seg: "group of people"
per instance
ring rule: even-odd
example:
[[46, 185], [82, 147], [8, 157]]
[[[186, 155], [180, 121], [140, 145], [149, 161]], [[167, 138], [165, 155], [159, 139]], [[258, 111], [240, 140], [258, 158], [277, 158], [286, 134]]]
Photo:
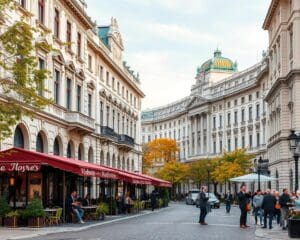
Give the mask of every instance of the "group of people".
[[252, 195], [246, 192], [246, 186], [242, 185], [239, 192], [237, 196], [239, 201], [239, 207], [241, 211], [240, 222], [240, 228], [245, 228], [249, 227], [247, 224], [247, 213], [253, 208], [252, 212], [254, 216], [256, 226], [258, 223], [258, 219], [263, 228], [267, 228], [272, 229], [273, 220], [276, 220], [277, 224], [281, 226], [284, 231], [287, 227], [287, 222], [289, 211], [289, 207], [293, 206], [293, 202], [298, 199], [300, 199], [300, 190], [297, 191], [295, 195], [291, 196], [289, 193], [288, 189], [284, 188], [281, 194], [277, 191], [268, 189], [265, 191], [258, 190]]

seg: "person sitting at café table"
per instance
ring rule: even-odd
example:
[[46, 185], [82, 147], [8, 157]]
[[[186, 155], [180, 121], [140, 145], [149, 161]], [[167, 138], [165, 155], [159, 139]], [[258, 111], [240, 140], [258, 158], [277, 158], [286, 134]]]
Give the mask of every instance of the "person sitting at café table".
[[84, 215], [84, 211], [81, 207], [81, 203], [78, 201], [77, 200], [77, 194], [76, 190], [73, 190], [69, 196], [67, 197], [66, 202], [66, 210], [67, 214], [74, 213], [79, 223], [84, 224], [84, 221], [82, 219]]

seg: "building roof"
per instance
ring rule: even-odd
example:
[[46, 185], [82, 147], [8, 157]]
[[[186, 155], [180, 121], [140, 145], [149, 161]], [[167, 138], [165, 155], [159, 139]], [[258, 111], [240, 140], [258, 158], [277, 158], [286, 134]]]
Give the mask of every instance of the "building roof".
[[214, 56], [213, 58], [208, 60], [202, 64], [200, 68], [198, 68], [198, 72], [207, 72], [213, 70], [233, 71], [235, 71], [237, 70], [237, 64], [228, 58], [226, 58], [222, 56], [222, 52], [218, 49], [214, 52]]

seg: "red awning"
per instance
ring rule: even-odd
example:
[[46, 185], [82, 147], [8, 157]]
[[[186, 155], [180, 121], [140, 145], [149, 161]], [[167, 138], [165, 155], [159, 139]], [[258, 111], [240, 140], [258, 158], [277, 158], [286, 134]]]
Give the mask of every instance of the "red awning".
[[139, 176], [143, 177], [150, 180], [152, 185], [162, 187], [172, 187], [172, 183], [158, 178], [156, 178], [152, 176], [146, 175], [145, 174], [133, 173]]
[[98, 165], [89, 163], [84, 161], [72, 159], [64, 157], [31, 151], [19, 148], [12, 148], [7, 150], [0, 152], [0, 172], [16, 171], [20, 172], [31, 171], [39, 171], [41, 166], [47, 165], [69, 172], [82, 176], [86, 176], [103, 178], [110, 179], [118, 179], [118, 171], [113, 169], [109, 169]]

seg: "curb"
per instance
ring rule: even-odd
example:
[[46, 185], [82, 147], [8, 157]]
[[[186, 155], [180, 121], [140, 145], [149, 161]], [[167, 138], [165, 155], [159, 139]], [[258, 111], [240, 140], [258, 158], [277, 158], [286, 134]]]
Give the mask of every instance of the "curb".
[[[164, 208], [158, 210], [139, 214], [131, 216], [115, 219], [103, 222], [101, 222], [93, 224], [87, 226], [77, 227], [61, 227], [58, 229], [52, 229], [52, 230], [45, 228], [45, 231], [43, 231], [21, 236], [11, 237], [7, 238], [7, 240], [14, 240], [30, 238], [38, 237], [56, 233], [77, 232], [87, 230], [94, 227], [101, 226], [113, 223], [120, 222], [125, 220], [137, 218], [139, 217], [157, 213], [164, 211], [164, 210], [168, 208]], [[26, 230], [34, 230], [39, 231], [35, 228], [26, 228]], [[21, 228], [19, 228], [19, 230], [24, 230]]]

